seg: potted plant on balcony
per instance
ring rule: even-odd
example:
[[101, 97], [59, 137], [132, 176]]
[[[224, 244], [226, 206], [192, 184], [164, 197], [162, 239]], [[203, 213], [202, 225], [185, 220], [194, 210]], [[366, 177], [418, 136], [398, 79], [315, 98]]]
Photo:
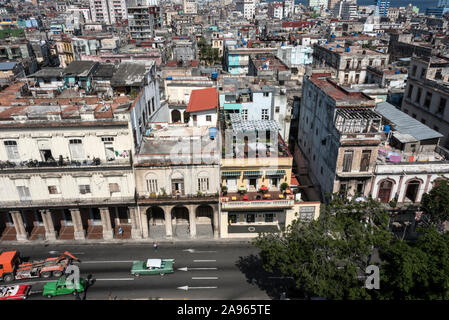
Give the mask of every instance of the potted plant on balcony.
[[242, 186], [238, 188], [239, 195], [240, 194], [242, 195], [246, 193], [246, 187]]
[[268, 187], [266, 186], [261, 186], [260, 189], [260, 191], [264, 193], [268, 191]]
[[227, 186], [222, 186], [221, 188], [223, 195], [226, 195], [227, 194], [227, 190], [228, 190]]
[[281, 184], [280, 187], [283, 192], [285, 192], [289, 186], [289, 184], [285, 182]]

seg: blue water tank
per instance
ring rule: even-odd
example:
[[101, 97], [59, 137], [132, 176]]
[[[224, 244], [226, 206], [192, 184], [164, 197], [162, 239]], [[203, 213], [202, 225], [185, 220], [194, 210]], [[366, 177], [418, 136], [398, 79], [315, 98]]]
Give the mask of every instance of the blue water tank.
[[334, 48], [330, 47], [329, 50], [332, 51], [333, 49]]
[[340, 46], [341, 45], [337, 44], [337, 48], [340, 48]]
[[390, 133], [390, 125], [385, 125], [384, 128], [384, 132], [388, 133], [389, 131]]
[[217, 134], [217, 128], [215, 127], [210, 127], [209, 129], [209, 133], [210, 139], [215, 139], [215, 138]]
[[335, 35], [333, 34], [330, 36], [333, 38], [335, 38]]
[[216, 72], [212, 72], [211, 75], [212, 80], [213, 79], [217, 79], [218, 73]]
[[170, 76], [165, 78], [167, 79], [165, 80], [172, 80], [172, 77]]
[[395, 73], [396, 74], [400, 74], [401, 73], [400, 70], [396, 70]]

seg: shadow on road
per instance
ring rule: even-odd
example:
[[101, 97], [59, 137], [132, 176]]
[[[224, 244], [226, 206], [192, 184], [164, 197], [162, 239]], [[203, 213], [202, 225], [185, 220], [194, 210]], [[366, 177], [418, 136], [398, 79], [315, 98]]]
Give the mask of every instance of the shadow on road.
[[284, 278], [279, 275], [270, 273], [264, 270], [263, 267], [262, 262], [259, 256], [252, 254], [251, 255], [242, 257], [241, 255], [235, 265], [240, 269], [241, 272], [245, 274], [248, 283], [255, 285], [257, 285], [260, 289], [265, 291], [270, 298], [275, 299], [280, 299], [283, 294], [289, 292], [294, 289], [294, 283], [292, 279], [288, 279]]

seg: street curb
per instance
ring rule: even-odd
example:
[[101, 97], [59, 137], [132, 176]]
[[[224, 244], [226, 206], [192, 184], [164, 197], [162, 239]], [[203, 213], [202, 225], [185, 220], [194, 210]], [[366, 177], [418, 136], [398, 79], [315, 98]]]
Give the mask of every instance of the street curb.
[[37, 240], [15, 241], [0, 241], [0, 245], [17, 245], [15, 246], [24, 245], [46, 245], [44, 246], [53, 245], [87, 245], [99, 244], [103, 245], [110, 244], [118, 245], [116, 244], [128, 245], [132, 244], [141, 245], [151, 245], [155, 242], [162, 244], [166, 243], [173, 244], [177, 244], [184, 243], [193, 244], [197, 243], [200, 244], [209, 243], [220, 244], [235, 243], [250, 244], [254, 238], [238, 238], [236, 239], [231, 238], [227, 239], [148, 239], [144, 240], [140, 239], [132, 240], [133, 239], [121, 240], [106, 240], [101, 241], [95, 240], [63, 240], [49, 241], [45, 240], [41, 241]]

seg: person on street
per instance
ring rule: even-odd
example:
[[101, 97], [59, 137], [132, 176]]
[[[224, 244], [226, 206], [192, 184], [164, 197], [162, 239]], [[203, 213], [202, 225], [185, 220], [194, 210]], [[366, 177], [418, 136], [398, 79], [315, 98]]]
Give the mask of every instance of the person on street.
[[153, 246], [155, 251], [156, 253], [158, 249], [158, 246], [157, 242], [154, 242]]

